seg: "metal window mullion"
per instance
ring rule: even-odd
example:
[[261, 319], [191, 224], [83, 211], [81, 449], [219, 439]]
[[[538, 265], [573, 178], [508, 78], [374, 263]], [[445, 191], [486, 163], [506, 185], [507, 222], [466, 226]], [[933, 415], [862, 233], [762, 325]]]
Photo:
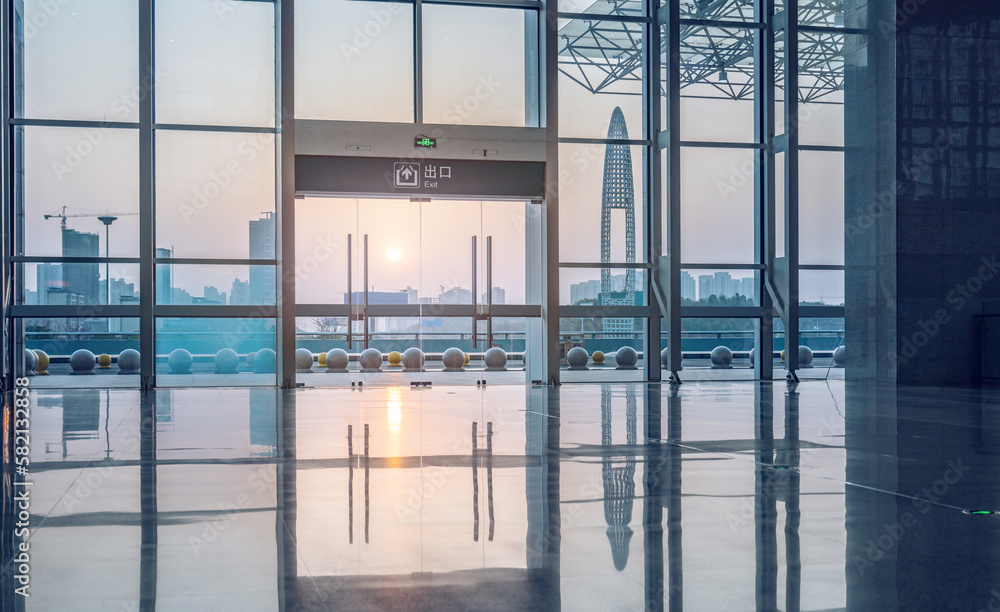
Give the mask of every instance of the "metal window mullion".
[[785, 328], [786, 368], [793, 381], [798, 367], [799, 326], [799, 283], [798, 264], [799, 226], [798, 203], [799, 168], [798, 159], [798, 108], [799, 104], [798, 87], [799, 66], [798, 61], [798, 0], [785, 0], [785, 89], [784, 93], [785, 133], [787, 148], [785, 155], [785, 191], [784, 195], [785, 219], [785, 257], [787, 261], [787, 287], [784, 323]]
[[[645, 12], [649, 20], [643, 25], [643, 98], [644, 104], [642, 137], [649, 143], [643, 146], [643, 211], [645, 227], [645, 262], [655, 265], [662, 251], [662, 196], [661, 151], [653, 144], [660, 131], [660, 105], [661, 99], [660, 78], [661, 64], [660, 59], [661, 39], [659, 26], [655, 24], [655, 17], [659, 8], [659, 0], [644, 0]], [[662, 287], [658, 288], [659, 278], [653, 273], [646, 275], [644, 291], [649, 311], [646, 327], [645, 341], [644, 377], [647, 381], [656, 382], [661, 380], [660, 348], [662, 331], [661, 309], [657, 300], [653, 297], [658, 289], [662, 294]]]
[[[13, 159], [15, 127], [9, 121], [14, 113], [15, 77], [15, 65], [23, 49], [21, 43], [14, 44], [17, 38], [14, 32], [14, 2], [7, 2], [1, 18], [3, 30], [3, 48], [8, 51], [4, 58], [2, 69], [4, 92], [2, 103], [3, 116], [6, 120], [2, 140], [3, 176], [3, 207], [2, 226], [3, 270], [2, 279], [4, 342], [2, 363], [3, 385], [5, 389], [13, 389], [15, 365], [20, 362], [17, 338], [19, 329], [14, 329], [16, 323], [10, 319], [11, 307], [16, 300], [10, 289], [21, 281], [15, 270], [11, 257], [16, 254], [17, 243], [14, 237], [14, 207], [16, 203], [14, 181], [15, 172], [14, 165], [22, 161]], [[5, 443], [13, 444], [14, 428], [9, 428], [9, 436]]]
[[414, 122], [419, 124], [424, 122], [423, 111], [423, 60], [422, 47], [422, 0], [414, 0], [413, 9], [413, 50], [414, 58], [413, 69], [414, 89], [413, 93], [414, 113]]
[[[155, 266], [153, 262], [155, 254], [155, 144], [154, 140], [155, 84], [154, 79], [148, 79], [145, 85], [147, 89], [139, 102], [139, 238], [140, 332], [140, 385], [143, 390], [155, 388], [155, 324], [153, 308], [156, 300], [155, 291]], [[153, 0], [139, 0], [139, 75], [155, 74], [154, 7]]]
[[667, 22], [665, 26], [666, 76], [666, 113], [664, 119], [667, 137], [666, 158], [666, 191], [663, 195], [666, 209], [666, 247], [661, 258], [658, 274], [666, 298], [665, 311], [668, 338], [667, 361], [666, 367], [671, 373], [671, 382], [678, 382], [681, 368], [681, 308], [680, 285], [681, 243], [680, 92], [681, 57], [680, 52], [680, 0], [667, 0]]
[[772, 146], [775, 127], [775, 71], [773, 15], [774, 0], [755, 0], [755, 19], [764, 24], [764, 28], [754, 32], [755, 126], [755, 141], [765, 147], [755, 150], [755, 263], [764, 267], [757, 277], [756, 288], [762, 313], [755, 331], [755, 344], [761, 357], [754, 361], [754, 377], [761, 380], [771, 380], [773, 376], [773, 360], [763, 356], [773, 355], [773, 301], [767, 287], [769, 279], [773, 279], [776, 216], [775, 205], [775, 154]]
[[278, 355], [277, 380], [282, 389], [290, 389], [296, 387], [295, 351], [296, 347], [295, 326], [295, 185], [294, 181], [295, 163], [295, 143], [294, 116], [295, 108], [294, 85], [294, 0], [278, 0], [275, 9], [275, 72], [275, 79], [279, 87], [277, 92], [280, 102], [277, 108], [276, 124], [279, 130], [276, 140], [276, 201], [275, 248], [276, 317]]

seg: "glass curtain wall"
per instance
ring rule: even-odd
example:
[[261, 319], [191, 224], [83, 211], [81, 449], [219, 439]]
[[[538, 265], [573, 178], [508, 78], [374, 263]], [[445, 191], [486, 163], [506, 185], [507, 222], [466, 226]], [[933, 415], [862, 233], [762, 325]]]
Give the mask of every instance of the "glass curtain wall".
[[[12, 127], [9, 139], [14, 188], [7, 194], [12, 243], [14, 357], [20, 368], [35, 365], [41, 350], [49, 375], [35, 378], [35, 386], [140, 386], [140, 352], [153, 351], [157, 386], [197, 384], [198, 378], [211, 385], [275, 384], [274, 367], [253, 368], [254, 353], [275, 350], [275, 137], [276, 129], [275, 4], [267, 2], [175, 0], [160, 3], [112, 1], [77, 5], [29, 0], [14, 3]], [[141, 334], [142, 321], [151, 321], [155, 335]]]

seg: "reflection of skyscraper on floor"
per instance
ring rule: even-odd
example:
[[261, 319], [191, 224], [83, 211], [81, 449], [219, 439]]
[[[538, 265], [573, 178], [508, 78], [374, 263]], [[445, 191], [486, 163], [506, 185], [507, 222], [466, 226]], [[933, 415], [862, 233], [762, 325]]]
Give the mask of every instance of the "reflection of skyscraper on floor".
[[[601, 263], [611, 263], [611, 222], [612, 210], [625, 210], [625, 263], [635, 263], [634, 183], [632, 169], [631, 151], [629, 145], [613, 143], [606, 144], [602, 194]], [[621, 292], [613, 291], [611, 269], [601, 268], [601, 303], [605, 305], [635, 305], [635, 269], [627, 269], [625, 286]], [[603, 329], [606, 337], [631, 336], [634, 328], [634, 318], [604, 318]], [[628, 131], [621, 108], [617, 107], [613, 111], [608, 132], [608, 140], [628, 140]]]
[[[251, 259], [275, 259], [275, 217], [273, 212], [265, 212], [263, 218], [249, 221], [249, 255]], [[275, 275], [275, 266], [271, 265], [250, 266], [249, 281], [250, 304], [274, 304], [276, 292]]]
[[[630, 526], [635, 495], [635, 475], [636, 463], [634, 454], [622, 459], [609, 457], [609, 447], [613, 444], [612, 431], [613, 414], [612, 409], [613, 398], [611, 385], [602, 385], [602, 447], [602, 476], [605, 520], [608, 526], [606, 532], [611, 547], [613, 562], [617, 570], [622, 571], [626, 566], [629, 554], [629, 546], [633, 531]], [[626, 410], [626, 444], [635, 446], [637, 439], [637, 406], [634, 387], [629, 386], [625, 388]]]
[[[63, 279], [63, 286], [66, 292], [78, 296], [77, 301], [70, 301], [65, 303], [98, 304], [100, 295], [99, 290], [100, 264], [96, 263], [68, 263], [62, 265]], [[62, 257], [99, 257], [99, 238], [97, 234], [79, 232], [75, 230], [63, 228], [62, 233]]]

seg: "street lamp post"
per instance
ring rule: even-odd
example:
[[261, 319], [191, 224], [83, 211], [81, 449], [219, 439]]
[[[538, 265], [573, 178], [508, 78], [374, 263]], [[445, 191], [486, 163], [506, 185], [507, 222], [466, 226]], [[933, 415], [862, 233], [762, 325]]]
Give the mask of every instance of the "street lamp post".
[[[109, 258], [109, 233], [111, 224], [119, 218], [117, 217], [109, 215], [105, 215], [97, 218], [106, 226], [106, 238], [105, 242], [106, 252], [106, 259]], [[111, 305], [111, 282], [109, 271], [110, 265], [109, 261], [106, 261], [106, 274], [107, 296], [107, 305]]]

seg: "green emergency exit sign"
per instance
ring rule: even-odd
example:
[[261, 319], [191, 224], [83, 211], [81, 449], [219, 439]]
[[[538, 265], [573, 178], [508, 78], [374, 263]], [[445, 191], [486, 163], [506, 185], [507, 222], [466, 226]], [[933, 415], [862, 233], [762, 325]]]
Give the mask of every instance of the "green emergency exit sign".
[[419, 136], [415, 138], [415, 147], [422, 148], [436, 148], [436, 140], [425, 136]]

